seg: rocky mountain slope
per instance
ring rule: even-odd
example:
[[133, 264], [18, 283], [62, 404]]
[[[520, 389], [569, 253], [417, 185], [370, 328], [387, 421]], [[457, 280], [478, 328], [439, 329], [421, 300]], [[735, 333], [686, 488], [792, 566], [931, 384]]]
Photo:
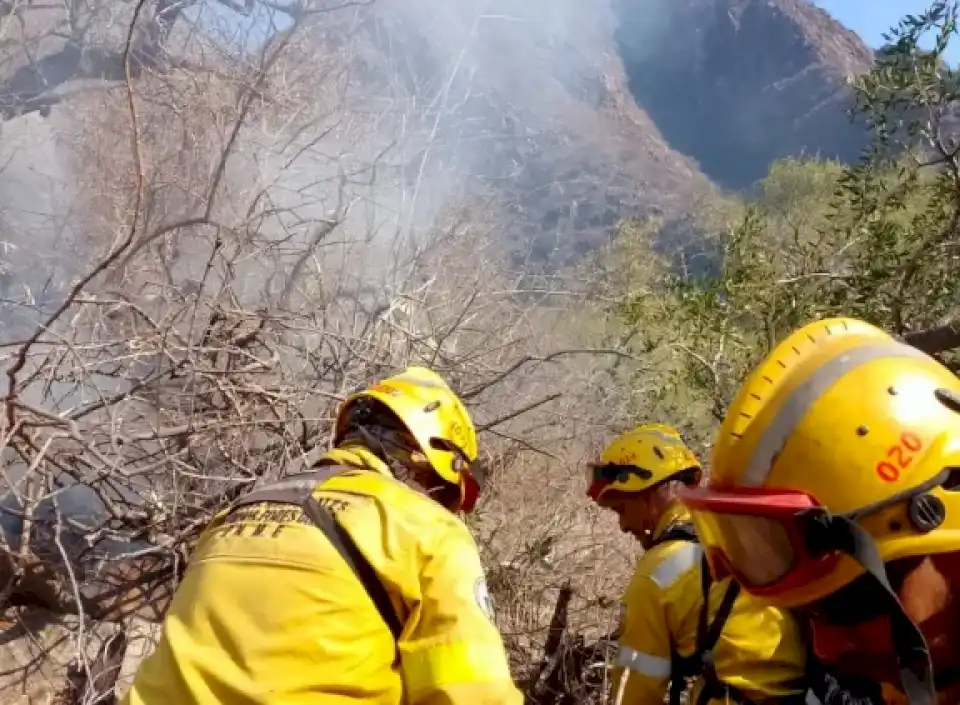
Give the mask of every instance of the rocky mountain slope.
[[[439, 5], [431, 0], [378, 0], [369, 9], [357, 40], [368, 64], [394, 92], [399, 85], [425, 109], [424, 117], [436, 124], [436, 139], [429, 156], [433, 170], [456, 174], [460, 191], [479, 187], [500, 196], [513, 215], [504, 226], [505, 240], [542, 258], [556, 251], [577, 255], [603, 241], [618, 218], [646, 213], [677, 218], [701, 194], [715, 187], [742, 189], [764, 174], [771, 159], [808, 152], [851, 160], [862, 146], [862, 132], [846, 118], [850, 78], [868, 67], [872, 52], [854, 35], [806, 0], [532, 0], [459, 0]], [[70, 27], [109, 25], [122, 28], [107, 4], [94, 4], [83, 22], [48, 11], [25, 16], [21, 51], [11, 51], [0, 79], [0, 118], [19, 121], [24, 113], [48, 116], [53, 109], [69, 115], [70, 92], [93, 80], [117, 81], [122, 74], [122, 32], [90, 32], [63, 39]], [[157, 48], [162, 37], [177, 34], [169, 1], [151, 1], [157, 27], [143, 33], [140, 52], [154, 64], [167, 49]], [[219, 0], [203, 3], [223, 14], [241, 6]], [[415, 159], [408, 171], [421, 172]]]
[[849, 81], [869, 68], [873, 55], [860, 38], [805, 0], [704, 0], [637, 2], [633, 0], [611, 0], [620, 19], [615, 35], [634, 99], [649, 113], [673, 148], [696, 159], [705, 173], [716, 182], [730, 188], [743, 188], [764, 174], [771, 160], [788, 155], [815, 154], [847, 160], [856, 158], [862, 145], [862, 129], [849, 121], [844, 112], [849, 104]]
[[377, 18], [378, 36], [387, 38], [391, 53], [415, 45], [424, 71], [415, 82], [417, 86], [446, 85], [470, 97], [442, 120], [448, 137], [462, 145], [468, 135], [471, 151], [459, 155], [471, 175], [508, 198], [515, 216], [508, 239], [525, 244], [531, 241], [540, 256], [558, 249], [578, 254], [604, 240], [617, 218], [644, 213], [672, 218], [683, 214], [698, 195], [716, 187], [742, 189], [764, 175], [772, 159], [804, 153], [854, 160], [863, 145], [863, 130], [848, 119], [851, 78], [869, 68], [872, 52], [859, 38], [806, 0], [598, 0], [588, 3], [565, 0], [473, 3], [463, 0], [439, 12], [433, 2], [382, 2]]

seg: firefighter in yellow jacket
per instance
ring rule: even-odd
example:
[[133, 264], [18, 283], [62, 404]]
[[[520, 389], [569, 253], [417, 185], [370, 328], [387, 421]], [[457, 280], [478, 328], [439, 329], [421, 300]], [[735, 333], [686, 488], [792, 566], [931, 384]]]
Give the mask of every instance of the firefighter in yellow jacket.
[[861, 701], [957, 704], [960, 698], [960, 528], [960, 379], [939, 361], [859, 319], [828, 318], [803, 325], [779, 343], [749, 376], [732, 404], [715, 440], [710, 481], [705, 488], [683, 492], [716, 576], [732, 575], [746, 591], [782, 608], [794, 610], [811, 634], [813, 664], [826, 667]]
[[307, 471], [258, 488], [219, 514], [202, 535], [163, 624], [163, 634], [155, 652], [144, 661], [124, 702], [128, 705], [298, 705], [364, 703], [431, 705], [521, 704], [522, 697], [512, 683], [475, 542], [455, 511], [471, 511], [479, 490], [471, 470], [478, 453], [476, 431], [464, 406], [439, 376], [425, 368], [413, 367], [347, 399], [338, 415], [333, 449], [307, 465]]
[[645, 424], [616, 438], [589, 467], [589, 497], [619, 515], [621, 530], [636, 537], [645, 549], [623, 600], [618, 658], [613, 680], [616, 701], [625, 705], [660, 705], [669, 689], [670, 703], [678, 703], [687, 678], [696, 678], [691, 702], [802, 702], [805, 694], [805, 648], [796, 624], [788, 614], [758, 602], [748, 595], [739, 595], [737, 585], [729, 580], [712, 583], [687, 512], [675, 497], [679, 487], [699, 484], [701, 465], [674, 428], [658, 424]]

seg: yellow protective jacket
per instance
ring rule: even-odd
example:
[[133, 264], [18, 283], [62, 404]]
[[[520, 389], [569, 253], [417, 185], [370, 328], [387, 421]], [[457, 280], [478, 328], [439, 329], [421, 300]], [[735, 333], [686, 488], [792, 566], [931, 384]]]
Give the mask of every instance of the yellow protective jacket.
[[[668, 540], [653, 547], [641, 557], [623, 599], [618, 658], [613, 680], [615, 697], [622, 689], [622, 705], [662, 705], [672, 671], [671, 655], [690, 656], [695, 650], [702, 599], [701, 567], [702, 548], [692, 541]], [[799, 627], [790, 615], [760, 603], [748, 595], [741, 593], [736, 600], [713, 652], [717, 674], [721, 681], [741, 690], [754, 701], [802, 693], [806, 654]], [[653, 535], [660, 538], [672, 526], [690, 519], [686, 511], [678, 502], [668, 510]], [[709, 622], [713, 621], [730, 581], [711, 583]], [[703, 684], [698, 682], [692, 695], [693, 703]]]
[[142, 664], [122, 705], [304, 705], [361, 703], [427, 705], [519, 705], [523, 699], [511, 680], [501, 636], [494, 623], [483, 571], [475, 543], [463, 521], [437, 503], [394, 479], [378, 459], [361, 448], [331, 450], [321, 461], [358, 468], [329, 479], [312, 495], [333, 514], [377, 573], [404, 627], [397, 643], [354, 573], [322, 532], [293, 505], [263, 503], [219, 515], [201, 537], [163, 623], [162, 637], [155, 651]]

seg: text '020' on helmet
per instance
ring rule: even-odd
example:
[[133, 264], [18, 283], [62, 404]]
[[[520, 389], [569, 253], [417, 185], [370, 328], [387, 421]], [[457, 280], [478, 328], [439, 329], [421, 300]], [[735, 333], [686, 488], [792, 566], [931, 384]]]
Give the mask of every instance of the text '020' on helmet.
[[685, 445], [678, 430], [662, 424], [644, 424], [624, 433], [616, 438], [604, 449], [598, 461], [588, 464], [587, 471], [588, 496], [597, 502], [607, 491], [642, 492], [670, 479], [688, 474], [692, 483], [698, 482], [701, 466], [695, 454]]
[[478, 443], [476, 429], [464, 404], [437, 373], [425, 367], [411, 366], [400, 373], [385, 379], [347, 398], [339, 410], [336, 425], [335, 442], [339, 442], [344, 436], [352, 405], [361, 400], [371, 399], [383, 404], [399, 419], [417, 442], [434, 471], [444, 480], [459, 487], [461, 491], [461, 511], [472, 511], [481, 490], [472, 469], [478, 457]]
[[781, 342], [748, 378], [729, 409], [715, 440], [709, 486], [683, 494], [716, 573], [732, 572], [746, 589], [784, 608], [809, 604], [837, 591], [865, 572], [851, 552], [831, 545], [820, 530], [837, 517], [857, 525], [874, 541], [881, 561], [960, 550], [960, 494], [954, 490], [960, 467], [960, 380], [937, 360], [856, 318], [832, 318], [806, 325]]

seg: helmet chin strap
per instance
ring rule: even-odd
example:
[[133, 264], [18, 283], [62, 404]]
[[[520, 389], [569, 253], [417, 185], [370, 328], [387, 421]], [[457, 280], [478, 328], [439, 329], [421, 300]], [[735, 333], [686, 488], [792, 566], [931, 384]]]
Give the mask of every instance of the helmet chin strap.
[[[399, 433], [391, 429], [378, 427], [376, 433], [366, 426], [358, 424], [345, 439], [356, 438], [387, 465], [395, 478], [404, 483], [416, 483], [425, 494], [452, 511], [456, 511], [461, 503], [461, 488], [444, 481], [430, 468], [425, 477], [418, 469], [429, 467], [426, 458], [419, 449], [411, 449], [398, 439]], [[438, 481], [432, 484], [429, 478], [434, 478]], [[451, 496], [454, 491], [457, 497]]]
[[824, 518], [826, 533], [831, 543], [839, 550], [854, 558], [883, 590], [888, 602], [888, 613], [891, 619], [892, 636], [901, 670], [900, 675], [901, 685], [911, 705], [935, 705], [937, 699], [932, 658], [925, 638], [916, 624], [909, 618], [889, 581], [885, 566], [872, 536], [854, 520], [847, 516], [832, 515]]
[[357, 424], [350, 434], [346, 438], [357, 438], [389, 467], [392, 473], [398, 480], [405, 481], [411, 478], [413, 474], [412, 470], [399, 456], [408, 456], [411, 452], [392, 438], [393, 432], [387, 429], [379, 429], [376, 434], [364, 425]]

